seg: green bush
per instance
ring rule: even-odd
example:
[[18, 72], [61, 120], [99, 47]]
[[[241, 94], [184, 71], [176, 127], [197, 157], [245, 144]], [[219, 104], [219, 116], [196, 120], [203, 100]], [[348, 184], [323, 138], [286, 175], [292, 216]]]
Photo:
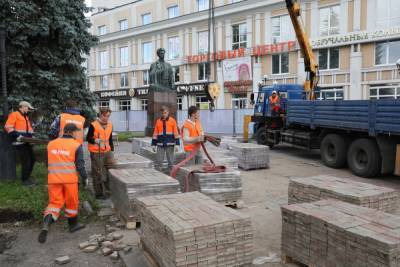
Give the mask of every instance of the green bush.
[[129, 141], [130, 138], [137, 137], [144, 137], [144, 133], [142, 132], [119, 132], [118, 135], [118, 141], [120, 142], [124, 142]]

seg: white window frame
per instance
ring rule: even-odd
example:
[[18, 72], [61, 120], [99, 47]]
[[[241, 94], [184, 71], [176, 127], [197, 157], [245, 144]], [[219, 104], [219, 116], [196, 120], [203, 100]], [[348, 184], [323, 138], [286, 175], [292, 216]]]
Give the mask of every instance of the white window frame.
[[108, 88], [108, 77], [107, 75], [104, 75], [100, 76], [100, 89], [103, 90], [107, 90]]
[[124, 46], [126, 47], [119, 47], [119, 63], [120, 67], [125, 67], [129, 65], [129, 50], [128, 46]]
[[234, 102], [238, 102], [239, 104], [238, 108], [236, 109], [247, 109], [248, 107], [248, 99], [245, 97], [235, 97], [233, 98], [232, 99], [232, 109], [234, 109], [235, 108], [234, 103]]
[[[150, 42], [146, 42], [142, 43], [142, 62], [145, 63], [151, 63], [153, 59], [153, 53], [152, 48], [153, 50], [153, 45], [151, 41]], [[145, 54], [150, 53], [147, 55]], [[148, 51], [146, 49], [147, 47]]]
[[[174, 81], [175, 83], [179, 83], [180, 81], [180, 67], [178, 66], [173, 66], [173, 71]], [[177, 82], [176, 77], [176, 70], [175, 72], [176, 68], [178, 71], [179, 79]]]
[[123, 73], [120, 73], [120, 87], [123, 88], [129, 87], [129, 76], [127, 72]]
[[[235, 24], [231, 26], [232, 28], [232, 50], [238, 49], [242, 47], [245, 48], [247, 48], [247, 23], [238, 23], [240, 24]], [[238, 42], [234, 42], [234, 37], [235, 39], [234, 32], [234, 28], [237, 27], [238, 27], [238, 34], [239, 34], [238, 38]], [[245, 34], [241, 34], [241, 30], [244, 26], [245, 28]], [[234, 48], [235, 45], [239, 46], [236, 48]], [[242, 39], [245, 38], [245, 40]], [[241, 45], [245, 44], [244, 45], [244, 46]]]
[[[276, 54], [272, 55], [271, 65], [271, 69], [272, 75], [276, 75], [287, 74], [290, 72], [289, 69], [290, 64], [289, 60], [290, 62], [290, 57], [288, 52], [284, 53]], [[285, 72], [282, 72], [282, 56], [283, 54], [287, 54], [288, 58], [288, 65], [287, 70], [289, 71]], [[275, 56], [279, 56], [279, 73], [273, 73], [274, 66], [272, 65], [274, 64], [273, 57]]]
[[127, 99], [122, 99], [118, 101], [118, 110], [121, 111], [127, 111], [131, 110], [131, 100]]
[[[344, 92], [343, 88], [324, 88], [326, 89], [321, 88], [317, 93], [316, 91], [316, 99], [319, 100], [343, 100], [344, 98]], [[323, 97], [324, 93], [325, 95], [327, 93], [334, 93], [334, 96], [332, 97]], [[341, 95], [343, 96], [339, 96], [339, 92]]]
[[[378, 85], [376, 86], [371, 86], [369, 89], [369, 99], [373, 100], [384, 99], [400, 99], [400, 86], [398, 85]], [[394, 89], [394, 94], [380, 94], [381, 90], [382, 89]], [[372, 90], [377, 90], [377, 92], [376, 96], [370, 94]]]
[[99, 36], [107, 34], [107, 30], [106, 25], [100, 25], [102, 26], [98, 26], [98, 34]]
[[201, 110], [205, 110], [209, 109], [209, 106], [210, 104], [208, 100], [206, 95], [197, 95], [196, 98], [196, 107]]
[[[328, 48], [320, 49], [318, 52], [318, 56], [319, 70], [323, 71], [334, 70], [338, 70], [340, 67], [340, 48], [338, 47], [330, 47], [332, 48]], [[330, 65], [331, 57], [331, 53], [332, 49], [337, 49], [338, 51], [338, 56], [339, 54], [338, 61], [338, 66], [335, 68], [331, 68]], [[327, 68], [322, 70], [320, 62], [320, 54], [321, 56], [320, 50], [326, 50], [328, 51], [327, 56]]]
[[109, 65], [108, 67], [108, 51], [106, 50], [102, 50], [104, 51], [99, 51], [99, 69], [102, 70], [108, 69]]
[[146, 99], [141, 99], [141, 103], [140, 104], [141, 110], [147, 110], [148, 104], [148, 100]]
[[167, 41], [168, 43], [168, 59], [171, 60], [178, 59], [180, 56], [180, 49], [179, 36], [175, 36], [173, 37], [169, 37]]
[[[283, 15], [279, 16], [276, 16], [271, 18], [271, 43], [275, 44], [286, 41], [292, 40], [295, 38], [291, 20], [289, 15]], [[278, 36], [274, 30], [274, 22], [278, 22], [279, 24], [279, 34]], [[286, 28], [290, 31], [289, 32], [285, 32], [282, 30]], [[287, 27], [284, 26], [285, 23], [288, 23]]]
[[[377, 29], [394, 27], [399, 26], [400, 26], [400, 15], [399, 17], [400, 12], [395, 9], [393, 9], [392, 3], [397, 3], [400, 7], [400, 3], [398, 0], [375, 0], [375, 4], [377, 8], [376, 13], [376, 27]], [[379, 13], [379, 8], [386, 8], [385, 13], [382, 20], [380, 20]], [[383, 3], [385, 2], [387, 1], [387, 4]], [[397, 21], [397, 23], [393, 22]], [[394, 15], [391, 14], [393, 13]]]
[[143, 70], [142, 73], [142, 80], [143, 86], [148, 86], [149, 84], [149, 70]]
[[[208, 64], [209, 71], [208, 75], [211, 75], [211, 68], [210, 64], [209, 64], [206, 62], [202, 63], [199, 63], [198, 66], [198, 76], [197, 74], [198, 81], [207, 81], [207, 67], [206, 67]], [[200, 77], [200, 68], [203, 68], [203, 77]]]
[[[322, 36], [327, 36], [340, 34], [340, 5], [330, 5], [332, 6], [323, 7], [319, 9], [319, 18], [320, 16], [319, 25], [319, 35]], [[324, 10], [329, 10], [328, 21], [328, 25], [327, 34], [322, 34], [321, 12]], [[338, 25], [334, 27], [332, 27], [331, 22], [333, 14], [334, 9], [338, 9]]]
[[109, 100], [103, 100], [98, 102], [99, 104], [100, 109], [102, 107], [109, 107], [110, 105], [110, 104]]
[[177, 96], [177, 109], [179, 110], [183, 110], [183, 96]]
[[[207, 54], [208, 52], [208, 31], [199, 31], [198, 34], [198, 54]], [[201, 43], [203, 43], [203, 41], [205, 45], [204, 49], [202, 46], [201, 48]], [[205, 37], [205, 40], [201, 40], [201, 39]]]
[[119, 23], [119, 30], [122, 31], [127, 30], [128, 28], [128, 20], [126, 19], [122, 19], [124, 20], [121, 20], [117, 23]]
[[[374, 65], [376, 66], [380, 66], [395, 65], [397, 60], [393, 62], [389, 62], [390, 56], [390, 43], [398, 42], [400, 46], [400, 39], [396, 39], [398, 40], [392, 40], [380, 42], [376, 42], [375, 44], [374, 53]], [[378, 44], [383, 44], [386, 46], [385, 53], [386, 55], [385, 62], [381, 64], [376, 64], [377, 57], [376, 56], [377, 51], [376, 49]]]
[[[179, 16], [179, 7], [178, 5], [174, 5], [167, 8], [168, 17], [169, 19], [174, 18]], [[171, 14], [171, 11], [173, 11], [173, 14]]]
[[201, 11], [209, 9], [209, 0], [197, 0], [197, 5], [198, 11]]
[[[142, 21], [142, 25], [146, 25], [152, 23], [152, 19], [151, 12], [146, 12], [148, 13], [145, 13], [141, 15]], [[149, 21], [145, 21], [146, 19], [147, 17]]]

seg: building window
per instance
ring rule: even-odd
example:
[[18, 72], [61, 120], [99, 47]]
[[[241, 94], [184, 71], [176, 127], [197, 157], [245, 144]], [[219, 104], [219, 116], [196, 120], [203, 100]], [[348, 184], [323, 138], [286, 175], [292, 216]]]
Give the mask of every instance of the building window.
[[102, 107], [109, 107], [109, 101], [99, 101], [99, 105], [100, 109]]
[[289, 15], [286, 15], [282, 16], [274, 17], [271, 19], [272, 31], [272, 43], [274, 44], [291, 40], [295, 39], [294, 38], [294, 33], [291, 20]]
[[152, 42], [147, 42], [142, 44], [143, 56], [143, 63], [151, 63], [152, 61]]
[[142, 25], [146, 25], [151, 23], [151, 18], [152, 20], [151, 15], [151, 13], [145, 13], [147, 14], [143, 14], [142, 17]]
[[337, 69], [339, 68], [339, 48], [330, 48], [328, 49], [320, 49], [318, 53], [319, 63], [319, 68], [320, 70]]
[[339, 16], [340, 8], [339, 4], [334, 6], [326, 7], [320, 9], [320, 35], [323, 36], [327, 36], [332, 35], [339, 34], [340, 29], [339, 26]]
[[232, 100], [232, 108], [239, 109], [246, 109], [247, 107], [247, 96], [245, 95], [235, 95], [233, 99]]
[[196, 107], [200, 109], [209, 109], [209, 102], [206, 96], [196, 96]]
[[272, 55], [272, 74], [284, 74], [289, 72], [289, 54], [287, 53], [281, 53], [283, 54], [278, 54]]
[[203, 32], [198, 32], [198, 54], [204, 54], [208, 53], [208, 31], [201, 31]]
[[168, 17], [169, 19], [179, 16], [179, 10], [178, 5], [174, 5], [176, 6], [172, 6], [168, 8]]
[[394, 64], [400, 57], [400, 40], [395, 40], [397, 41], [392, 41], [382, 42], [376, 43], [375, 48], [375, 65], [377, 65]]
[[201, 63], [199, 64], [198, 65], [198, 79], [199, 81], [203, 81], [208, 80], [208, 78], [211, 72], [210, 71], [210, 64], [208, 63]]
[[121, 47], [119, 48], [119, 52], [120, 66], [123, 67], [130, 65], [129, 64], [129, 62], [128, 47]]
[[99, 54], [99, 69], [102, 70], [107, 69], [108, 67], [108, 52], [106, 51], [100, 51]]
[[238, 49], [243, 47], [244, 48], [248, 47], [247, 46], [247, 27], [246, 23], [242, 23], [244, 24], [233, 25], [232, 28], [232, 50]]
[[184, 97], [180, 96], [178, 97], [177, 98], [177, 109], [179, 110], [183, 110], [183, 98]]
[[198, 7], [198, 11], [202, 11], [203, 10], [209, 9], [209, 0], [197, 0]]
[[370, 87], [370, 99], [396, 99], [400, 98], [400, 87], [399, 87], [395, 85], [381, 85], [383, 86], [378, 86]]
[[379, 28], [384, 28], [398, 26], [400, 25], [400, 1], [398, 0], [376, 0], [376, 27]]
[[175, 66], [173, 67], [174, 79], [175, 83], [181, 82], [180, 81], [180, 70], [179, 66]]
[[120, 20], [119, 23], [119, 29], [120, 31], [127, 30], [128, 28], [128, 20], [124, 19], [125, 20]]
[[144, 70], [143, 73], [143, 85], [145, 86], [149, 85], [149, 70]]
[[129, 100], [119, 100], [119, 111], [126, 111], [131, 109], [131, 101]]
[[141, 99], [141, 110], [147, 110], [148, 102], [148, 100], [146, 99]]
[[102, 75], [104, 76], [100, 76], [100, 88], [103, 89], [107, 89], [108, 87], [108, 76], [106, 75]]
[[168, 59], [170, 59], [170, 60], [179, 58], [179, 37], [170, 37], [172, 38], [168, 38]]
[[98, 35], [105, 35], [107, 33], [106, 26], [104, 25], [100, 26], [98, 28]]
[[341, 88], [330, 88], [328, 89], [322, 89], [316, 92], [315, 93], [316, 99], [319, 100], [343, 100], [343, 89]]
[[128, 87], [129, 85], [128, 77], [128, 73], [121, 73], [120, 76], [120, 86], [121, 88]]

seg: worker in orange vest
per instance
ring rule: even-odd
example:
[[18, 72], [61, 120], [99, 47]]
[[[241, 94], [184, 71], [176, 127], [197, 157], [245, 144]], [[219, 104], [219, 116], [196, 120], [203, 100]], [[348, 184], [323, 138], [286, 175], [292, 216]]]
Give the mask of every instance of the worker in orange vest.
[[[191, 154], [193, 150], [200, 146], [201, 142], [204, 142], [205, 138], [203, 129], [200, 122], [199, 117], [200, 116], [199, 111], [196, 106], [191, 106], [188, 110], [188, 118], [185, 122], [182, 128], [182, 138], [184, 146], [184, 150], [187, 156]], [[203, 159], [200, 148], [197, 153], [193, 159], [188, 164], [203, 164]]]
[[152, 144], [153, 148], [157, 147], [156, 168], [161, 171], [163, 162], [166, 154], [167, 159], [168, 163], [168, 170], [170, 171], [174, 165], [175, 159], [175, 151], [177, 151], [180, 144], [179, 135], [177, 125], [175, 119], [169, 116], [169, 110], [167, 106], [162, 106], [160, 112], [161, 110], [162, 116], [156, 122], [153, 134]]
[[66, 101], [66, 108], [64, 112], [57, 116], [51, 125], [50, 130], [50, 137], [54, 139], [60, 136], [63, 136], [63, 130], [64, 126], [68, 123], [72, 123], [76, 125], [81, 131], [79, 132], [76, 140], [81, 144], [83, 144], [83, 131], [85, 124], [85, 118], [81, 116], [81, 112], [77, 107], [76, 101], [70, 99]]
[[64, 215], [68, 218], [69, 231], [72, 233], [85, 227], [85, 225], [78, 223], [78, 208], [79, 204], [78, 189], [78, 172], [85, 180], [87, 177], [83, 156], [83, 152], [81, 144], [75, 139], [79, 137], [81, 131], [74, 123], [67, 123], [63, 130], [63, 136], [49, 142], [47, 147], [48, 157], [48, 190], [49, 200], [48, 205], [44, 212], [44, 220], [43, 227], [39, 235], [38, 240], [41, 244], [46, 241], [50, 225], [57, 220], [65, 203]]
[[31, 144], [20, 142], [21, 137], [33, 137], [34, 132], [30, 120], [27, 113], [35, 109], [33, 107], [28, 101], [22, 101], [19, 103], [19, 107], [17, 111], [13, 112], [9, 115], [4, 127], [6, 132], [8, 133], [12, 140], [13, 144], [21, 163], [21, 176], [22, 184], [28, 186], [32, 186], [36, 184], [30, 180], [30, 176], [32, 172], [35, 162], [35, 158]]
[[271, 115], [275, 115], [279, 112], [280, 108], [280, 98], [277, 94], [277, 91], [273, 90], [275, 91], [272, 91], [272, 95], [269, 98], [269, 103], [271, 114]]
[[109, 119], [111, 115], [111, 110], [107, 107], [102, 107], [99, 111], [98, 117], [89, 127], [87, 135], [88, 149], [90, 152], [93, 183], [96, 198], [101, 199], [107, 199], [106, 190], [108, 187], [108, 178], [107, 169], [114, 167], [114, 159], [112, 151], [114, 150], [112, 135], [113, 127]]

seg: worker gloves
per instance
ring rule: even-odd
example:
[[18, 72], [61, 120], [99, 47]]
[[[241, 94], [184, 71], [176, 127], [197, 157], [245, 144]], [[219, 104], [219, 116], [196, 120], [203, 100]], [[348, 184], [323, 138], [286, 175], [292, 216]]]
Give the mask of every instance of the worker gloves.
[[199, 135], [201, 136], [198, 136], [197, 142], [204, 142], [205, 140], [205, 136], [203, 135]]
[[16, 139], [17, 142], [21, 142], [21, 139], [24, 137], [21, 135], [19, 135]]
[[95, 143], [99, 145], [104, 145], [104, 144], [103, 140], [99, 139], [95, 139]]

